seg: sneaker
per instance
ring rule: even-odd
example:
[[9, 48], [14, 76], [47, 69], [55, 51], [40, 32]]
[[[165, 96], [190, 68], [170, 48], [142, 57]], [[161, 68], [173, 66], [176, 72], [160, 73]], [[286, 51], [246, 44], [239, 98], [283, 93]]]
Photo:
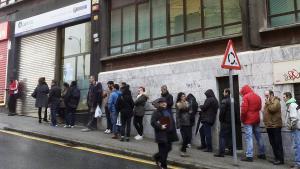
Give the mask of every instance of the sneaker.
[[284, 162], [279, 160], [276, 160], [272, 163], [275, 165], [280, 165], [284, 164]]
[[108, 130], [107, 128], [104, 132], [106, 135], [108, 131]]
[[64, 128], [70, 128], [70, 125], [64, 125]]
[[112, 133], [110, 129], [108, 129], [106, 134], [108, 134]]
[[69, 127], [74, 128], [76, 126], [71, 126]]
[[181, 152], [180, 155], [182, 157], [188, 157], [189, 155], [185, 152]]
[[187, 144], [187, 148], [191, 148], [191, 144]]
[[242, 160], [240, 161], [249, 162], [253, 162], [253, 158], [251, 157], [244, 157], [240, 159]]
[[135, 135], [135, 140], [143, 140], [143, 136], [137, 135], [136, 137]]
[[83, 129], [80, 131], [84, 132], [88, 132], [92, 130], [88, 128]]

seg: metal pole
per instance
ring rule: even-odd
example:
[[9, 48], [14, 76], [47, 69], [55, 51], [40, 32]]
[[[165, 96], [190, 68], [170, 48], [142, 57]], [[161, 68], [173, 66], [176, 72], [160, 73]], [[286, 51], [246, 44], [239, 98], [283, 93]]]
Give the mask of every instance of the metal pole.
[[233, 99], [234, 93], [233, 88], [233, 84], [232, 69], [229, 69], [229, 78], [230, 92], [231, 108], [231, 120], [232, 132], [232, 136], [233, 152], [233, 157], [234, 165], [239, 165], [237, 164], [237, 160], [236, 143], [236, 136], [235, 119], [234, 102], [234, 97]]

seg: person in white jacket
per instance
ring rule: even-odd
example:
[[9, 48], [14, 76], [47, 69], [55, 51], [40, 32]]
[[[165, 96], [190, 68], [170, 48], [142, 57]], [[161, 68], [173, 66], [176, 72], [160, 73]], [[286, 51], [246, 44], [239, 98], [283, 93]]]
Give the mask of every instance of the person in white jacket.
[[286, 125], [289, 130], [291, 130], [291, 132], [294, 144], [295, 156], [295, 165], [290, 169], [300, 169], [300, 114], [298, 109], [298, 105], [290, 92], [285, 92], [283, 95], [283, 99], [286, 104], [287, 108], [286, 119]]

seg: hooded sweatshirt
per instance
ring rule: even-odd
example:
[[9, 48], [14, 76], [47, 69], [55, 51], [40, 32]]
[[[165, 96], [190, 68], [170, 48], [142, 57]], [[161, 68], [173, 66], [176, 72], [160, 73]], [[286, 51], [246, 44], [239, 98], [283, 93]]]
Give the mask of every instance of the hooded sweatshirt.
[[260, 111], [262, 106], [261, 103], [261, 98], [256, 94], [253, 91], [248, 85], [244, 85], [246, 86], [243, 86], [240, 92], [240, 93], [243, 97], [241, 107], [241, 122], [242, 120], [243, 124], [250, 125], [258, 124], [260, 122], [260, 118], [259, 111]]
[[294, 98], [290, 98], [292, 99], [289, 99], [286, 103], [287, 108], [286, 121], [287, 126], [289, 130], [294, 130], [298, 129], [299, 131], [300, 127], [300, 114], [297, 109], [298, 106], [295, 99]]
[[209, 89], [205, 92], [206, 97], [207, 97], [203, 105], [200, 106], [201, 110], [200, 117], [201, 118], [201, 122], [204, 122], [209, 124], [212, 125], [214, 124], [216, 117], [219, 106], [219, 104], [214, 94], [213, 90]]

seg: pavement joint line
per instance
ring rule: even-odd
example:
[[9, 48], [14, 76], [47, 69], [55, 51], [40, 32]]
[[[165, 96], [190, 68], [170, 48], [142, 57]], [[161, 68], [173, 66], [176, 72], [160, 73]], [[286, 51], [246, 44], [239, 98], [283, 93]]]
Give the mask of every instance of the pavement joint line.
[[[85, 147], [79, 146], [68, 146], [67, 143], [60, 142], [42, 138], [40, 138], [33, 136], [29, 136], [21, 133], [10, 131], [0, 129], [0, 132], [4, 133], [21, 137], [29, 139], [38, 141], [52, 144], [64, 147], [75, 149], [83, 151], [91, 152], [96, 154], [100, 154], [113, 157], [127, 160], [141, 163], [153, 165], [157, 165], [152, 161], [148, 160], [145, 160], [138, 158], [128, 156], [114, 153], [103, 151]], [[168, 168], [173, 169], [180, 169], [182, 168], [170, 165], [169, 166]]]

